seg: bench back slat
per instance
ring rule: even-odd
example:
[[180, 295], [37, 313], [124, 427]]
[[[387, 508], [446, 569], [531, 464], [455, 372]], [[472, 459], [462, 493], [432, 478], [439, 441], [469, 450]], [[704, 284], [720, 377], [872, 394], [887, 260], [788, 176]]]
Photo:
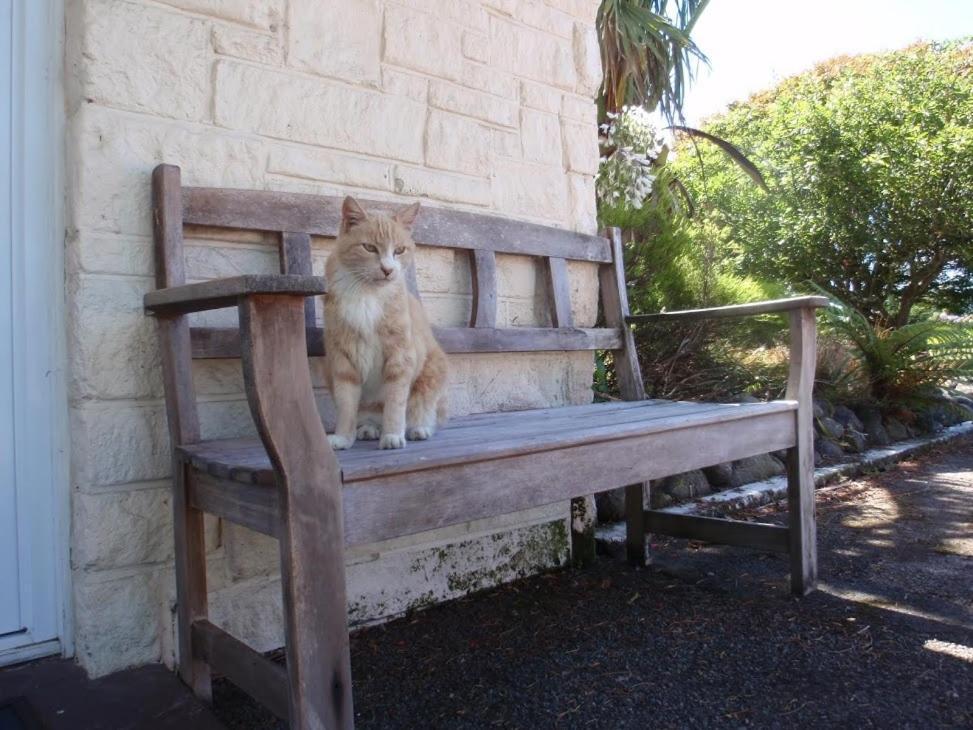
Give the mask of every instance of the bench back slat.
[[601, 267], [599, 272], [602, 303], [605, 321], [609, 327], [619, 327], [625, 341], [620, 352], [615, 354], [615, 370], [622, 396], [626, 400], [644, 400], [646, 396], [634, 340], [634, 334], [625, 324], [625, 318], [630, 314], [624, 268], [623, 247], [620, 230], [614, 227], [611, 231], [611, 243], [614, 254], [614, 263], [610, 266]]
[[[188, 318], [184, 316], [160, 319], [160, 346], [168, 425], [172, 444], [185, 444], [197, 442], [201, 436], [192, 375], [191, 348], [191, 336]], [[153, 171], [152, 182], [153, 208], [153, 224], [155, 240], [156, 284], [158, 288], [180, 286], [186, 283], [181, 200], [181, 173], [179, 167], [160, 165]]]
[[[310, 237], [307, 233], [299, 232], [283, 231], [280, 235], [280, 269], [282, 274], [305, 275], [313, 275]], [[305, 328], [313, 328], [316, 324], [315, 299], [309, 297], [305, 302]]]
[[570, 291], [570, 285], [567, 268], [567, 260], [561, 257], [547, 257], [547, 266], [548, 284], [551, 300], [551, 315], [553, 327], [573, 327], [573, 319], [571, 310]]
[[473, 249], [471, 253], [470, 260], [473, 292], [470, 327], [496, 328], [497, 312], [497, 282], [496, 259], [493, 251], [481, 249]]
[[280, 255], [281, 261], [280, 269], [282, 274], [305, 275], [313, 275], [312, 265], [310, 236], [304, 232], [297, 232], [285, 231], [280, 234]]
[[[569, 259], [603, 263], [611, 262], [610, 243], [604, 238], [531, 223], [462, 211], [428, 207], [423, 209], [413, 231], [415, 241], [422, 245], [467, 249], [484, 249], [502, 253], [536, 256], [557, 256]], [[342, 197], [263, 191], [187, 187], [182, 189], [184, 224], [191, 225], [269, 231], [302, 231], [312, 235], [335, 237], [339, 231]], [[392, 212], [402, 204], [364, 200], [360, 203], [368, 210]]]

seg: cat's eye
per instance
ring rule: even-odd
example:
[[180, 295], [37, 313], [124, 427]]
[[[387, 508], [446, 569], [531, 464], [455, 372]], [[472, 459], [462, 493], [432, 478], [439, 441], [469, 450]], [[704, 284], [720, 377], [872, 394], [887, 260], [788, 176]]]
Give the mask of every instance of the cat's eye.
[[367, 243], [363, 243], [362, 245], [367, 252], [372, 253], [377, 253], [378, 251], [377, 247], [371, 244]]
[[399, 247], [394, 250], [394, 253], [397, 257], [405, 252], [405, 247]]

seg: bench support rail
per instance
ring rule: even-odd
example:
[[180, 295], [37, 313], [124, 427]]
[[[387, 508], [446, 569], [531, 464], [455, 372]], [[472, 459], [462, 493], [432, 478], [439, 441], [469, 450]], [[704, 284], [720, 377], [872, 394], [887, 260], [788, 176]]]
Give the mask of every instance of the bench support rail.
[[652, 510], [644, 511], [645, 531], [674, 537], [694, 539], [714, 543], [750, 547], [778, 552], [789, 552], [789, 528], [776, 525], [683, 514]]
[[217, 516], [262, 534], [275, 538], [279, 537], [280, 531], [279, 490], [262, 485], [244, 484], [227, 479], [223, 480], [195, 470], [190, 475], [190, 485], [188, 493], [189, 505], [194, 509]]
[[193, 622], [191, 630], [193, 643], [200, 655], [215, 671], [224, 675], [232, 682], [261, 703], [277, 716], [286, 721], [289, 715], [287, 670], [218, 627], [207, 620]]

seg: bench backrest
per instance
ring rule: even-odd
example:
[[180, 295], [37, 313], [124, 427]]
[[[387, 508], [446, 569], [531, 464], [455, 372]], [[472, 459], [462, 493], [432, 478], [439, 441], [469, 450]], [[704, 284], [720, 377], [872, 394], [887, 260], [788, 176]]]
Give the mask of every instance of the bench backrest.
[[[462, 211], [427, 207], [422, 210], [412, 235], [418, 245], [464, 250], [469, 256], [473, 294], [469, 327], [437, 328], [436, 335], [447, 353], [597, 350], [613, 350], [623, 346], [620, 319], [606, 315], [610, 328], [575, 328], [572, 320], [567, 260], [598, 263], [621, 275], [615, 260], [619, 241], [530, 223]], [[185, 283], [185, 267], [182, 232], [185, 226], [269, 232], [279, 235], [280, 273], [311, 274], [311, 236], [335, 237], [338, 233], [342, 198], [278, 192], [181, 186], [179, 168], [161, 164], [154, 175], [158, 288]], [[497, 252], [544, 258], [552, 327], [497, 327]], [[193, 358], [239, 357], [239, 334], [235, 328], [192, 327], [191, 336]], [[315, 324], [314, 301], [307, 301], [309, 355], [323, 355], [322, 331]], [[367, 211], [391, 211], [395, 203], [361, 200]], [[415, 292], [415, 271], [409, 272], [410, 285]], [[165, 218], [165, 228], [157, 224]]]
[[[468, 327], [434, 328], [437, 338], [447, 353], [610, 350], [615, 352], [616, 371], [626, 397], [636, 397], [643, 391], [630, 333], [623, 322], [628, 312], [619, 230], [613, 229], [607, 238], [492, 216], [439, 208], [423, 208], [412, 234], [418, 245], [458, 249], [468, 252], [472, 279], [472, 310]], [[179, 167], [160, 164], [153, 173], [153, 204], [157, 285], [159, 289], [187, 283], [183, 238], [185, 226], [275, 233], [278, 237], [280, 270], [284, 274], [311, 274], [311, 236], [337, 237], [342, 198], [267, 191], [182, 187]], [[240, 333], [237, 327], [190, 327], [186, 315], [166, 318], [163, 334], [163, 354], [170, 428], [182, 444], [198, 438], [190, 359], [240, 357]], [[544, 258], [552, 327], [497, 327], [497, 252]], [[601, 303], [606, 327], [597, 328], [573, 327], [567, 266], [568, 259], [600, 264]], [[323, 330], [317, 327], [313, 298], [307, 299], [305, 313], [309, 356], [324, 355]], [[392, 210], [395, 204], [363, 200], [366, 210]], [[410, 285], [415, 292], [415, 271], [409, 274]]]

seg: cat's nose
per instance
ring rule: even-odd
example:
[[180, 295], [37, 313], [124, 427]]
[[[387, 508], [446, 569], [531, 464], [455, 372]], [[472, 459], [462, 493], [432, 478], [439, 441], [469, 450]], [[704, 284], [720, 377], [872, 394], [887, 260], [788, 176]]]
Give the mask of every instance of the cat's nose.
[[389, 278], [394, 272], [394, 268], [388, 267], [381, 265], [380, 267], [382, 271], [386, 278]]

